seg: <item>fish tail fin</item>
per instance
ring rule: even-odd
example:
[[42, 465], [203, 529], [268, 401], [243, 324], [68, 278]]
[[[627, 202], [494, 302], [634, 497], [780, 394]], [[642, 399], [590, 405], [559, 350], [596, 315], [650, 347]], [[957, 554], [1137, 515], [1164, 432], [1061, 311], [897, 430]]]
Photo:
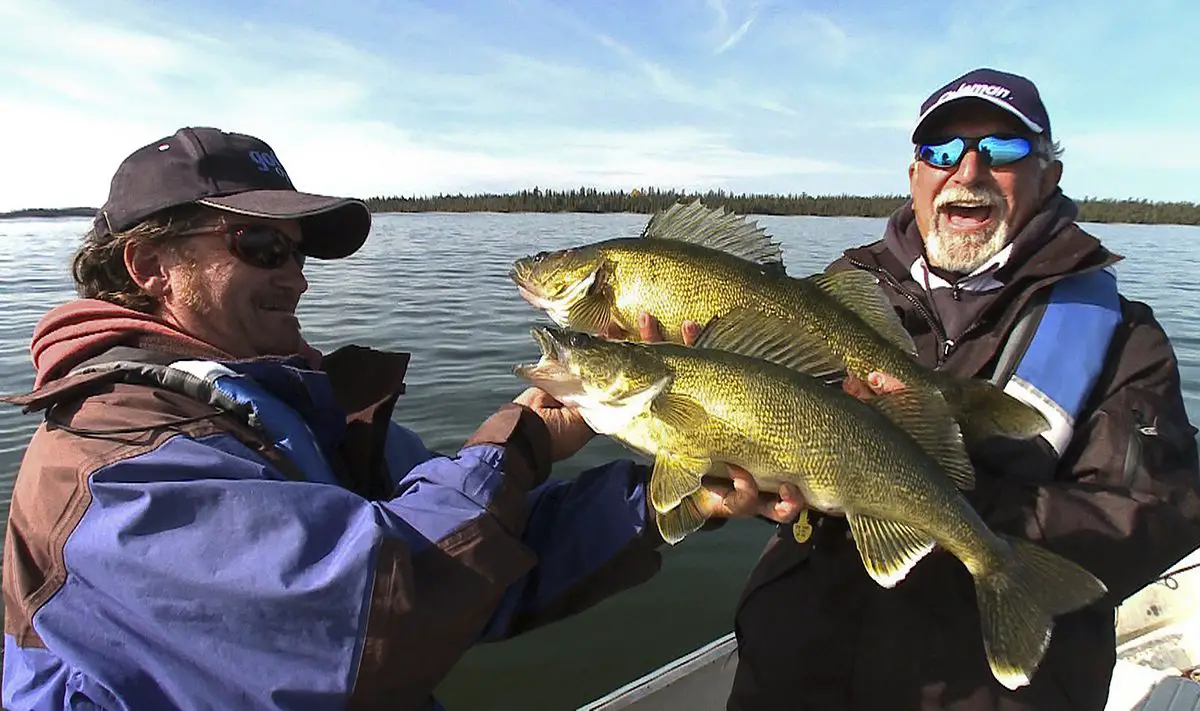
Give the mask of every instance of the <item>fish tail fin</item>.
[[1082, 567], [1031, 542], [1008, 538], [1012, 551], [1004, 567], [976, 577], [976, 591], [985, 648], [989, 664], [996, 679], [1007, 688], [1014, 690], [1029, 683], [1049, 643], [1055, 616], [1083, 608], [1103, 596], [1108, 591], [1102, 582]]
[[1013, 397], [991, 382], [979, 379], [961, 380], [951, 383], [948, 376], [943, 376], [941, 389], [949, 404], [966, 440], [970, 442], [978, 442], [989, 437], [998, 436], [1023, 439], [1036, 436], [1050, 429], [1050, 423], [1043, 414], [1033, 407]]
[[656, 513], [656, 524], [665, 542], [672, 545], [676, 544], [688, 535], [700, 529], [706, 523], [707, 518], [701, 511], [697, 502], [699, 496], [703, 495], [704, 491], [697, 491], [682, 500], [679, 505], [665, 512]]

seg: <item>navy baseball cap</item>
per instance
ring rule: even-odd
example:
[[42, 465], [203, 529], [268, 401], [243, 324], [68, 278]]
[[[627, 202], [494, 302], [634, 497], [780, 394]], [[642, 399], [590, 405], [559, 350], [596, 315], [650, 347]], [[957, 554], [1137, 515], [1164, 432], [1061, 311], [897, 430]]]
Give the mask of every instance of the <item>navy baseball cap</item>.
[[1048, 114], [1035, 85], [1027, 78], [1014, 74], [987, 68], [980, 68], [969, 72], [943, 86], [928, 97], [921, 106], [920, 113], [911, 135], [914, 144], [919, 142], [918, 138], [922, 130], [936, 114], [949, 105], [969, 99], [986, 101], [1016, 116], [1032, 132], [1050, 137], [1050, 123]]
[[300, 249], [307, 256], [334, 260], [354, 253], [363, 245], [371, 228], [371, 212], [363, 201], [352, 198], [325, 196], [297, 191], [278, 157], [268, 144], [252, 136], [204, 127], [189, 127], [135, 150], [119, 166], [111, 182], [108, 198], [93, 222], [96, 233], [102, 235], [127, 230], [160, 210], [194, 203], [232, 214], [271, 219], [298, 219], [302, 234]]

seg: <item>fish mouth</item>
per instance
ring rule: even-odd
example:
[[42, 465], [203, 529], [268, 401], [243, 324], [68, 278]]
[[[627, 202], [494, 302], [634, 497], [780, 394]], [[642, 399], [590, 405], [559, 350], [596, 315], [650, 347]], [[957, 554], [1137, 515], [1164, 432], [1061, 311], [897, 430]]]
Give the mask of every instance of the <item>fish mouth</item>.
[[518, 376], [533, 382], [548, 381], [560, 381], [574, 378], [567, 368], [568, 353], [555, 336], [556, 329], [552, 329], [548, 327], [536, 327], [531, 330], [531, 334], [541, 351], [541, 356], [537, 363], [516, 365], [513, 372]]
[[517, 287], [518, 293], [522, 299], [538, 309], [548, 309], [551, 305], [551, 300], [544, 295], [536, 282], [531, 279], [531, 269], [525, 264], [524, 260], [518, 260], [508, 272], [508, 277]]

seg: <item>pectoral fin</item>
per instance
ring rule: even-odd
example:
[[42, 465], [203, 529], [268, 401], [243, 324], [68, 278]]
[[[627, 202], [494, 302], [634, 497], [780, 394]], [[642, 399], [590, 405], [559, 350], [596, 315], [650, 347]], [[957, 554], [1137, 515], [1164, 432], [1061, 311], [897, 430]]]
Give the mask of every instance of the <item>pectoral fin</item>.
[[711, 466], [711, 460], [661, 452], [656, 458], [649, 485], [650, 501], [657, 513], [664, 513], [679, 506], [682, 501], [700, 489], [702, 477], [707, 473]]
[[877, 583], [886, 588], [890, 588], [903, 579], [915, 564], [933, 549], [934, 541], [927, 535], [905, 524], [862, 514], [848, 513], [847, 517], [854, 539], [867, 572]]
[[702, 426], [709, 415], [702, 404], [689, 396], [668, 392], [659, 396], [651, 405], [651, 412], [665, 424], [677, 430], [685, 435], [694, 432]]
[[605, 286], [597, 286], [585, 296], [571, 305], [567, 311], [567, 317], [571, 328], [593, 334], [603, 334], [612, 321], [611, 299]]

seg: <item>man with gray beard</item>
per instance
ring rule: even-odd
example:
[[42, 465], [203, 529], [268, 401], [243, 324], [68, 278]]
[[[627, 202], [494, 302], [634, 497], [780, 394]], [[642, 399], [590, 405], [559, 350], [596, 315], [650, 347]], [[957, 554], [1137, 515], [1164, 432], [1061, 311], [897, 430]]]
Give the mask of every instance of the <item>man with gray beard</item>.
[[1034, 439], [991, 439], [969, 450], [978, 483], [965, 494], [994, 532], [1027, 538], [1081, 565], [1102, 579], [1110, 593], [1089, 608], [1058, 617], [1046, 653], [1029, 684], [1012, 691], [995, 680], [986, 662], [971, 576], [947, 551], [932, 551], [895, 587], [887, 590], [868, 578], [843, 517], [818, 515], [810, 540], [797, 544], [790, 526], [780, 526], [748, 581], [735, 615], [740, 660], [728, 706], [729, 710], [798, 709], [1104, 709], [1115, 659], [1114, 607], [1200, 545], [1200, 479], [1195, 434], [1184, 407], [1175, 352], [1149, 306], [1121, 296], [1112, 266], [1121, 259], [1076, 224], [1077, 206], [1059, 187], [1063, 164], [1039, 90], [1027, 78], [991, 69], [976, 69], [939, 88], [922, 104], [911, 138], [915, 149], [909, 169], [911, 198], [890, 217], [883, 240], [846, 251], [829, 270], [860, 269], [875, 273], [898, 312], [922, 363], [962, 376], [989, 379], [1045, 414], [1052, 428]]

